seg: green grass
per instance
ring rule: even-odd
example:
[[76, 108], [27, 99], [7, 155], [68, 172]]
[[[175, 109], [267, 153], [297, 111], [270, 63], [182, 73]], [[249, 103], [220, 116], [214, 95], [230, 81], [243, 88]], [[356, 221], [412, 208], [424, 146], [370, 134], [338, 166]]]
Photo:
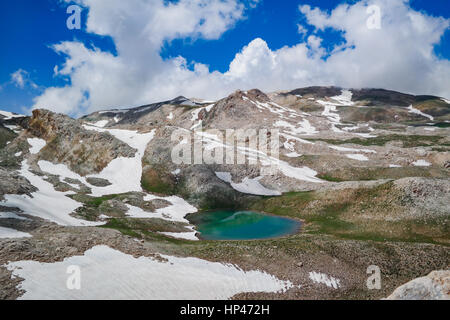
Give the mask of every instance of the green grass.
[[151, 182], [145, 179], [141, 179], [141, 185], [143, 189], [147, 191], [147, 192], [160, 194], [171, 195], [173, 194], [173, 188], [171, 184], [166, 183], [161, 180], [156, 180], [151, 181]]
[[382, 213], [387, 213], [400, 204], [391, 204], [389, 196], [391, 195], [392, 181], [373, 188], [363, 188], [353, 193], [345, 195], [345, 191], [335, 191], [335, 193], [343, 192], [342, 198], [337, 194], [330, 195], [316, 192], [295, 192], [284, 194], [279, 197], [266, 197], [252, 205], [249, 209], [299, 219], [305, 222], [302, 232], [307, 234], [318, 235], [328, 235], [343, 239], [382, 241], [429, 243], [447, 245], [448, 222], [431, 220], [419, 221], [402, 220], [393, 222], [384, 220], [383, 215], [378, 218], [371, 219], [362, 217], [360, 213], [369, 211], [375, 207]]
[[99, 208], [103, 202], [114, 199], [120, 196], [121, 195], [116, 194], [112, 194], [110, 195], [106, 195], [101, 197], [97, 197], [91, 198], [85, 202], [87, 205]]
[[107, 224], [100, 226], [102, 228], [112, 229], [117, 230], [123, 234], [126, 235], [137, 238], [142, 238], [142, 235], [131, 228], [130, 227], [124, 220], [113, 218], [115, 219], [110, 219]]
[[395, 134], [391, 135], [388, 135], [370, 138], [362, 139], [364, 138], [354, 138], [345, 140], [325, 139], [307, 139], [313, 141], [321, 141], [325, 142], [329, 144], [337, 145], [348, 144], [355, 144], [365, 146], [383, 146], [387, 143], [393, 141], [398, 141], [402, 142], [404, 148], [409, 148], [422, 146], [439, 145], [450, 145], [447, 143], [440, 142], [445, 137], [439, 136], [433, 136], [411, 135], [402, 135]]
[[173, 176], [169, 171], [167, 167], [161, 164], [152, 164], [144, 163], [144, 170], [141, 179], [141, 185], [143, 189], [149, 192], [167, 195], [172, 195], [176, 193], [176, 183]]
[[325, 180], [331, 182], [342, 182], [346, 180], [336, 177], [332, 176], [329, 174], [319, 174], [317, 177], [320, 179]]

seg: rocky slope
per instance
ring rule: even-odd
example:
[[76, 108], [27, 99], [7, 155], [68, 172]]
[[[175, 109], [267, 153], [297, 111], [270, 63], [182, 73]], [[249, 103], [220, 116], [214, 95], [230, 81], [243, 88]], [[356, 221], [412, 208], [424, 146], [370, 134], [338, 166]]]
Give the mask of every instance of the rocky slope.
[[[437, 270], [449, 270], [450, 138], [450, 105], [448, 100], [431, 96], [417, 96], [379, 89], [346, 90], [333, 87], [309, 87], [286, 92], [264, 93], [259, 90], [237, 91], [214, 103], [182, 97], [141, 107], [100, 111], [77, 119], [45, 110], [35, 110], [30, 118], [2, 111], [0, 120], [0, 298], [11, 299], [21, 296], [20, 282], [30, 291], [26, 273], [15, 272], [7, 262], [25, 263], [29, 260], [56, 263], [76, 255], [93, 255], [104, 244], [131, 256], [153, 256], [194, 257], [214, 263], [233, 263], [245, 270], [261, 270], [293, 284], [282, 293], [271, 291], [266, 287], [259, 290], [244, 288], [234, 297], [295, 299], [312, 298], [384, 298], [403, 283]], [[189, 220], [189, 214], [218, 208], [254, 210], [301, 220], [304, 224], [301, 233], [277, 239], [250, 241], [198, 241], [194, 227]], [[367, 266], [378, 264], [387, 280], [381, 290], [371, 291], [364, 288]], [[186, 148], [189, 161], [181, 163], [173, 160], [173, 150]], [[257, 151], [250, 135], [239, 141], [238, 130], [257, 133], [260, 143]], [[280, 150], [271, 150], [271, 142], [279, 141]], [[224, 160], [208, 162], [209, 158]]]

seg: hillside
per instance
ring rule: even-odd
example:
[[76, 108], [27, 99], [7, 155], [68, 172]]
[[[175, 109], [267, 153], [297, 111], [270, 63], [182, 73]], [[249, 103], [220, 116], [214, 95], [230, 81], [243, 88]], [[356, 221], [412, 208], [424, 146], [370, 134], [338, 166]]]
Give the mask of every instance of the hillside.
[[[450, 263], [450, 206], [450, 100], [426, 95], [417, 96], [381, 89], [345, 89], [333, 87], [309, 87], [288, 91], [265, 93], [259, 90], [237, 91], [218, 101], [210, 102], [182, 97], [149, 105], [99, 111], [76, 119], [46, 110], [34, 110], [30, 117], [0, 112], [0, 299], [38, 298], [47, 292], [58, 298], [96, 298], [86, 291], [70, 292], [49, 280], [52, 273], [64, 283], [67, 267], [76, 262], [87, 266], [100, 286], [88, 288], [100, 298], [111, 292], [127, 292], [128, 286], [136, 286], [129, 294], [117, 293], [117, 298], [135, 298], [142, 294], [147, 298], [193, 298], [179, 293], [180, 288], [200, 288], [195, 298], [292, 299], [378, 299], [390, 296], [398, 286], [437, 270], [448, 270]], [[196, 215], [222, 209], [258, 212], [302, 222], [301, 230], [281, 237], [251, 240], [204, 240], [195, 222]], [[366, 290], [367, 268], [370, 264], [379, 266], [386, 280], [381, 290]], [[124, 278], [114, 284], [106, 278], [115, 272]], [[184, 161], [177, 161], [174, 150], [183, 151]], [[209, 273], [210, 281], [198, 280]], [[256, 133], [258, 145], [252, 143]]]

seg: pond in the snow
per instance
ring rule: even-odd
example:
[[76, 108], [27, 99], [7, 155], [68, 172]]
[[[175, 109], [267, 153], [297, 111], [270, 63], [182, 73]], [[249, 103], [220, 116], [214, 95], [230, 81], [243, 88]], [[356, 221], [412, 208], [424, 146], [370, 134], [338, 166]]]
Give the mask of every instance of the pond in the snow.
[[197, 230], [200, 234], [200, 238], [206, 240], [247, 240], [266, 239], [280, 237], [296, 233], [300, 230], [301, 222], [291, 219], [282, 217], [272, 216], [255, 212], [245, 211], [221, 210], [199, 213], [190, 215], [188, 219], [195, 225]]

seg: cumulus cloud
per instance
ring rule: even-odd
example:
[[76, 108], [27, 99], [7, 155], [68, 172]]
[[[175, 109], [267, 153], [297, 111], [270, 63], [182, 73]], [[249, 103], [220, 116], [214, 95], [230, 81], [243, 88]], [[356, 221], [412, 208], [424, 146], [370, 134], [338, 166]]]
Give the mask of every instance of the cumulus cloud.
[[[88, 32], [112, 37], [117, 49], [117, 56], [94, 48], [88, 48], [82, 43], [74, 41], [55, 44], [52, 49], [66, 57], [65, 64], [55, 68], [56, 75], [69, 78], [70, 86], [49, 88], [35, 100], [33, 108], [43, 107], [76, 115], [114, 106], [127, 106], [144, 104], [180, 95], [193, 96], [209, 99], [221, 98], [236, 89], [246, 89], [257, 87], [267, 91], [313, 85], [336, 85], [346, 87], [382, 87], [413, 93], [434, 94], [450, 97], [450, 61], [437, 58], [432, 51], [450, 25], [449, 19], [434, 17], [412, 10], [405, 0], [363, 0], [352, 5], [344, 4], [338, 6], [329, 13], [306, 5], [300, 6], [299, 11], [304, 15], [306, 23], [314, 30], [309, 35], [306, 28], [298, 29], [305, 35], [297, 45], [272, 51], [264, 40], [259, 38], [252, 41], [239, 52], [231, 62], [227, 73], [211, 72], [205, 64], [188, 61], [181, 57], [163, 60], [160, 55], [161, 48], [168, 41], [181, 38], [217, 39], [245, 16], [245, 11], [259, 1], [219, 0], [180, 0], [174, 3], [161, 0], [112, 0], [108, 1], [76, 0], [79, 4], [87, 8], [89, 12], [86, 28]], [[339, 46], [330, 50], [324, 48], [320, 32], [329, 28], [341, 32], [345, 42]], [[366, 11], [369, 5], [379, 5], [382, 14], [381, 29], [368, 29], [366, 23], [368, 16]]]

